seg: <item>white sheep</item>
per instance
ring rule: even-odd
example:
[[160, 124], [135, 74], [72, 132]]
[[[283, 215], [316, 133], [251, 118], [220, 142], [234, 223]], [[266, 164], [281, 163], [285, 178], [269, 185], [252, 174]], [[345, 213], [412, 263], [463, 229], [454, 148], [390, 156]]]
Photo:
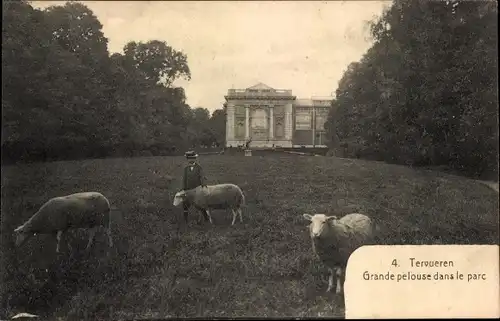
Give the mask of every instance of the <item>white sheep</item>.
[[56, 236], [57, 240], [56, 252], [59, 253], [60, 249], [60, 241], [63, 233], [70, 229], [85, 228], [90, 229], [89, 240], [86, 249], [88, 250], [92, 244], [95, 235], [98, 228], [102, 226], [107, 230], [109, 248], [113, 246], [111, 231], [110, 204], [107, 198], [100, 193], [96, 192], [82, 192], [65, 196], [55, 197], [49, 200], [25, 223], [14, 230], [16, 234], [16, 246], [20, 246], [32, 236], [38, 234], [52, 234]]
[[345, 271], [349, 257], [356, 249], [364, 245], [371, 244], [374, 239], [375, 225], [373, 221], [365, 215], [357, 213], [351, 213], [339, 219], [335, 216], [327, 216], [323, 214], [303, 214], [304, 218], [311, 222], [309, 226], [310, 237], [312, 242], [312, 248], [315, 255], [323, 262], [330, 272], [327, 292], [331, 291], [333, 287], [334, 269], [336, 276], [336, 293], [339, 294], [342, 292], [345, 279]]
[[25, 312], [17, 314], [10, 319], [14, 319], [29, 318], [36, 318], [39, 316], [37, 315], [32, 314], [28, 313], [23, 313]]
[[234, 184], [225, 183], [227, 184], [208, 185], [205, 187], [199, 186], [190, 190], [183, 190], [176, 193], [174, 198], [173, 205], [175, 206], [179, 206], [186, 200], [196, 208], [201, 211], [205, 211], [209, 219], [210, 223], [213, 223], [210, 213], [210, 210], [223, 209], [231, 209], [233, 216], [232, 226], [234, 224], [239, 213], [240, 222], [243, 222], [242, 215], [242, 211], [241, 207], [245, 204], [245, 197], [240, 187]]

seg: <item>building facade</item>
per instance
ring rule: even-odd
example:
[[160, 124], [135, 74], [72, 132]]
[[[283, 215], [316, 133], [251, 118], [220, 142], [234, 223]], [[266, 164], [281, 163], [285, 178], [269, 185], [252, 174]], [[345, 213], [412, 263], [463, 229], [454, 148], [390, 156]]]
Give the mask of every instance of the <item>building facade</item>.
[[244, 145], [247, 141], [251, 140], [250, 146], [260, 148], [283, 147], [326, 147], [326, 137], [324, 127], [333, 97], [319, 97], [308, 99], [296, 99], [291, 90], [274, 89], [264, 84], [260, 83], [246, 89], [230, 89], [225, 97], [226, 101], [224, 106], [226, 111], [226, 147], [234, 147]]

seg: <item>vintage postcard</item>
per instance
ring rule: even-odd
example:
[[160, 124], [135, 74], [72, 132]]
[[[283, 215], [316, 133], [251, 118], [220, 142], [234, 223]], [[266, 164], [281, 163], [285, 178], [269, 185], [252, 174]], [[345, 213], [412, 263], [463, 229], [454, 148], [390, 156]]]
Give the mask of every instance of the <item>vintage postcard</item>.
[[1, 300], [0, 319], [89, 320], [124, 320], [186, 318], [337, 318], [341, 319], [496, 318], [500, 316], [499, 240], [498, 9], [497, 1], [427, 0], [347, 1], [29, 1], [3, 1], [2, 80]]

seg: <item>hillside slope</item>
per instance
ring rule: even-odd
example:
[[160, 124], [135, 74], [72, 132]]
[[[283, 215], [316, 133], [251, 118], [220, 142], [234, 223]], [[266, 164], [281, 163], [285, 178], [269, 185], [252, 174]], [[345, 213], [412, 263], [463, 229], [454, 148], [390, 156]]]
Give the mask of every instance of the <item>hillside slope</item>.
[[[82, 252], [86, 244], [86, 231], [78, 231], [69, 238], [77, 252], [70, 255], [63, 244], [61, 254], [54, 253], [55, 241], [49, 237], [36, 236], [21, 249], [4, 252], [2, 256], [9, 264], [13, 279], [7, 283], [12, 295], [4, 313], [29, 312], [49, 316], [62, 316], [84, 318], [117, 318], [243, 316], [343, 316], [343, 307], [333, 297], [324, 293], [327, 284], [324, 268], [312, 258], [306, 224], [301, 213], [326, 213], [340, 215], [355, 211], [366, 213], [381, 222], [386, 232], [384, 244], [498, 244], [498, 194], [483, 184], [455, 176], [375, 162], [318, 157], [283, 156], [278, 154], [274, 157], [203, 156], [200, 160], [210, 183], [232, 182], [241, 186], [248, 199], [242, 222], [230, 227], [231, 215], [222, 211], [213, 211], [214, 226], [205, 225], [193, 211], [188, 228], [181, 220], [181, 210], [172, 207], [173, 196], [180, 186], [181, 170], [186, 160], [180, 157], [161, 157], [60, 162], [2, 167], [2, 233], [9, 233], [28, 218], [50, 197], [85, 190], [101, 191], [119, 210], [114, 221], [116, 228], [114, 234], [116, 246], [106, 258], [107, 244], [103, 235], [97, 234], [96, 245], [90, 256]], [[6, 249], [12, 248], [12, 240], [7, 237]]]

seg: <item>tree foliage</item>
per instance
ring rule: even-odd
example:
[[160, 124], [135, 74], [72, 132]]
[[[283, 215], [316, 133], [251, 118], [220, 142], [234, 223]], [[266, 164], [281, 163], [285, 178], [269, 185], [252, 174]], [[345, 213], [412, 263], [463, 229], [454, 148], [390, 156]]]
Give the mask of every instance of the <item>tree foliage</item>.
[[372, 22], [370, 31], [375, 42], [359, 62], [352, 62], [340, 81], [328, 123], [329, 137], [338, 137], [343, 156], [368, 158], [403, 164], [424, 165], [444, 165], [476, 176], [497, 173], [498, 163], [498, 98], [496, 70], [498, 66], [497, 53], [497, 2], [485, 1], [434, 1], [398, 0], [377, 20]]
[[216, 145], [221, 146], [225, 146], [226, 136], [226, 114], [224, 109], [217, 109], [212, 113], [210, 121], [210, 127], [213, 133], [214, 138]]
[[[125, 45], [123, 53], [109, 54], [107, 46], [108, 41], [102, 30], [102, 25], [90, 9], [81, 3], [71, 2], [41, 10], [35, 9], [27, 2], [4, 2], [2, 61], [3, 71], [2, 122], [2, 158], [7, 161], [55, 159], [146, 154], [169, 154], [175, 150], [179, 152], [204, 142], [211, 144], [213, 137], [208, 111], [202, 119], [187, 105], [184, 88], [174, 86], [175, 79], [191, 77], [186, 55], [168, 45], [165, 41], [131, 42]], [[200, 128], [206, 128], [204, 132], [193, 135]]]
[[130, 59], [134, 67], [141, 71], [145, 78], [155, 83], [162, 82], [165, 86], [170, 87], [177, 78], [182, 77], [189, 79], [191, 77], [186, 55], [181, 52], [176, 50], [169, 46], [163, 41], [152, 40], [146, 43], [141, 42], [137, 43], [133, 41], [127, 44], [124, 49], [125, 56]]

